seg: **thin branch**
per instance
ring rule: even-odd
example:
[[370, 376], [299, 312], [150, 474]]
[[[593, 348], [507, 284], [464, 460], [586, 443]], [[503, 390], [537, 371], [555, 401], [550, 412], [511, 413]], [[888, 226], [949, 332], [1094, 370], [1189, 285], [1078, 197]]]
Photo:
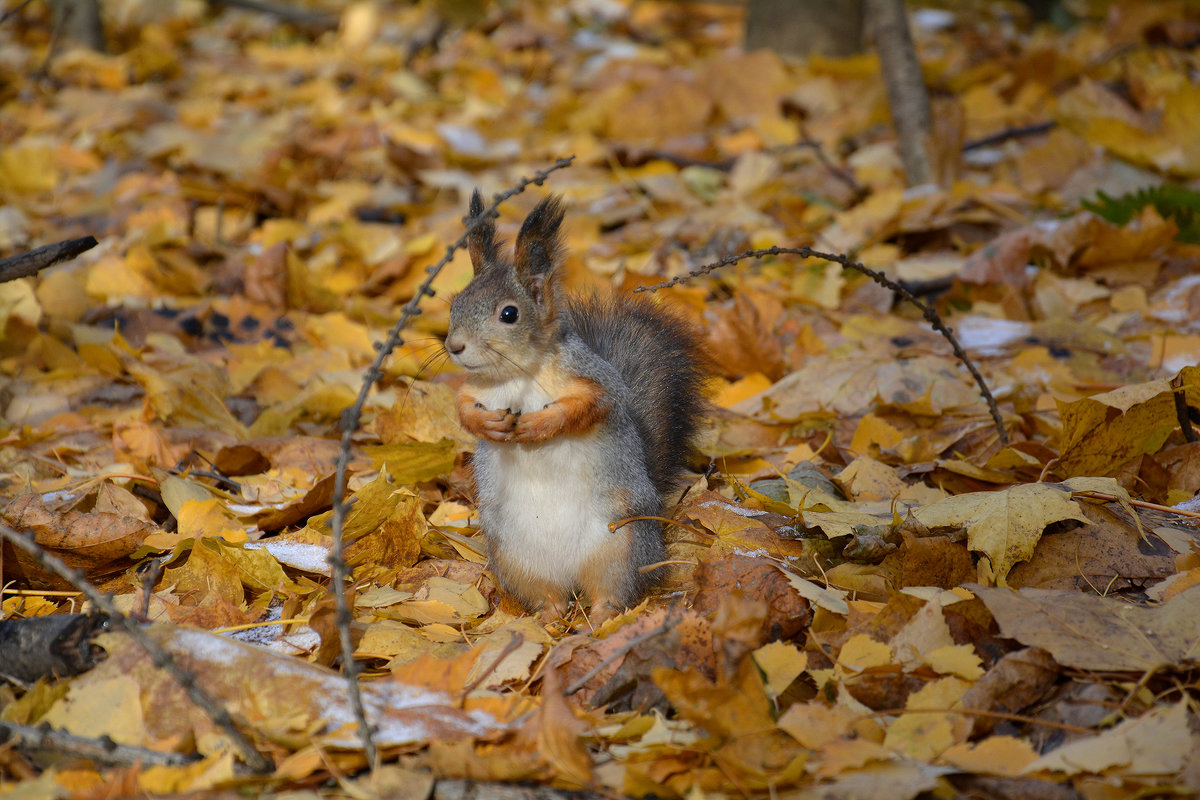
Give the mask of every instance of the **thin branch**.
[[150, 638], [135, 619], [121, 613], [108, 595], [102, 593], [78, 571], [68, 566], [59, 558], [40, 547], [33, 539], [4, 524], [0, 524], [0, 536], [30, 554], [39, 565], [61, 577], [80, 589], [96, 607], [124, 629], [147, 653], [155, 666], [165, 671], [185, 690], [192, 702], [226, 733], [247, 764], [254, 772], [265, 773], [273, 771], [273, 764], [261, 754], [236, 726], [228, 711], [219, 705], [197, 682], [195, 676], [177, 663], [173, 655]]
[[500, 652], [488, 668], [482, 671], [477, 678], [463, 688], [461, 696], [465, 699], [489, 677], [509, 655], [516, 651], [524, 642], [524, 635], [516, 633]]
[[1048, 121], [1025, 126], [1011, 127], [994, 134], [967, 141], [962, 146], [962, 151], [966, 152], [1003, 143], [1008, 140], [1033, 136], [1048, 132], [1057, 126], [1056, 121]]
[[366, 371], [357, 399], [341, 416], [342, 439], [337, 462], [332, 502], [331, 534], [332, 540], [328, 561], [331, 567], [331, 584], [334, 590], [336, 611], [335, 618], [342, 647], [342, 657], [351, 705], [358, 722], [359, 733], [368, 762], [373, 766], [378, 758], [370, 725], [367, 721], [357, 681], [359, 672], [350, 631], [351, 615], [345, 596], [347, 570], [343, 555], [342, 534], [347, 505], [344, 501], [352, 436], [357, 427], [370, 389], [382, 375], [382, 365], [393, 350], [402, 343], [401, 332], [411, 319], [421, 313], [419, 305], [424, 297], [433, 295], [432, 282], [457, 251], [466, 247], [468, 236], [480, 225], [497, 216], [497, 208], [504, 201], [522, 192], [530, 185], [542, 185], [551, 173], [571, 165], [574, 155], [558, 160], [548, 168], [538, 172], [531, 178], [522, 178], [514, 188], [494, 196], [492, 204], [477, 218], [464, 218], [465, 230], [458, 240], [449, 246], [440, 261], [426, 269], [427, 277], [420, 285], [383, 342], [378, 345], [376, 358]]
[[803, 139], [795, 143], [790, 147], [806, 147], [812, 150], [816, 158], [830, 173], [834, 177], [847, 186], [852, 191], [855, 204], [868, 194], [868, 189], [858, 182], [854, 176], [852, 171], [836, 164], [832, 161], [819, 141], [810, 137], [803, 123], [800, 124], [800, 131]]
[[21, 11], [21, 10], [33, 0], [23, 0], [18, 5], [11, 10], [7, 12], [2, 16], [0, 16], [0, 24], [2, 24], [10, 18]]
[[564, 694], [568, 696], [578, 691], [606, 667], [629, 652], [640, 644], [666, 632], [675, 624], [676, 620], [669, 617], [661, 625], [631, 639], [619, 648], [610, 654], [594, 667], [574, 682], [566, 689]]
[[98, 739], [76, 735], [52, 729], [47, 725], [35, 726], [22, 725], [0, 720], [0, 743], [12, 742], [20, 749], [49, 751], [56, 754], [84, 758], [92, 762], [112, 766], [183, 766], [201, 759], [198, 754], [166, 753], [135, 746], [118, 744], [107, 736]]
[[74, 258], [97, 245], [98, 241], [92, 235], [81, 238], [63, 241], [43, 246], [19, 255], [0, 260], [0, 283], [7, 282], [32, 275], [48, 267]]
[[[1194, 519], [1200, 518], [1200, 512], [1191, 511], [1132, 498], [1128, 498], [1128, 502], [1131, 506]], [[1124, 499], [1110, 494], [1097, 491], [1086, 491], [1072, 492], [1072, 496], [1093, 499], [1109, 503], [1121, 503]]]
[[736, 263], [744, 259], [791, 254], [806, 258], [814, 257], [829, 261], [860, 272], [920, 309], [927, 322], [949, 342], [955, 355], [966, 367], [976, 382], [991, 414], [1001, 444], [1007, 448], [1010, 442], [996, 401], [984, 379], [952, 331], [933, 308], [920, 300], [903, 286], [875, 270], [870, 269], [844, 255], [819, 252], [806, 246], [798, 248], [776, 247], [746, 251], [717, 261], [665, 282], [655, 285], [638, 287], [635, 292], [652, 291], [673, 286], [690, 279]]

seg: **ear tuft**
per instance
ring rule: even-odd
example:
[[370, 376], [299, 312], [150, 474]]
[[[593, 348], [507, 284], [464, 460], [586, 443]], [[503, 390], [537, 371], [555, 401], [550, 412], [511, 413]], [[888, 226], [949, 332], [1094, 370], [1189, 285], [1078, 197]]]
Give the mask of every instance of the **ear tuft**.
[[[498, 260], [498, 246], [496, 241], [494, 220], [489, 217], [477, 225], [468, 235], [468, 251], [476, 275]], [[475, 189], [472, 195], [469, 206], [469, 216], [463, 221], [469, 223], [484, 215], [484, 204], [479, 190]]]
[[530, 213], [524, 222], [516, 240], [515, 261], [518, 278], [528, 285], [530, 280], [536, 276], [547, 278], [561, 260], [563, 247], [560, 228], [564, 215], [564, 206], [559, 196], [551, 195], [539, 203]]

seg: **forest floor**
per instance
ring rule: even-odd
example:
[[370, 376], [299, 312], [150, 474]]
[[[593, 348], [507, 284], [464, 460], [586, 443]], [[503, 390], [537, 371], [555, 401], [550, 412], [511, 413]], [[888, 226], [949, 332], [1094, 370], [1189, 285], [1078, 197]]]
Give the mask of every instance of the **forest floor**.
[[[744, 10], [736, 4], [578, 0], [567, 3], [316, 3], [302, 20], [190, 0], [105, 0], [108, 53], [66, 48], [54, 38], [50, 4], [31, 3], [0, 22], [0, 257], [88, 234], [100, 244], [75, 260], [0, 286], [0, 492], [4, 522], [85, 573], [215, 698], [274, 771], [254, 774], [237, 746], [125, 632], [104, 633], [102, 663], [70, 680], [0, 680], [0, 725], [41, 726], [134, 747], [125, 759], [59, 743], [0, 745], [0, 791], [26, 798], [213, 792], [425, 799], [448, 779], [507, 781], [620, 796], [841, 798], [1182, 796], [1200, 793], [1200, 586], [1200, 446], [1192, 429], [1200, 408], [1200, 15], [1190, 2], [1114, 3], [1064, 29], [1028, 23], [1018, 6], [975, 2], [913, 12], [913, 33], [933, 100], [936, 185], [906, 188], [876, 56], [790, 58], [740, 49]], [[566, 202], [564, 281], [574, 292], [651, 286], [751, 248], [804, 247], [853, 259], [907, 285], [938, 310], [998, 401], [999, 429], [967, 367], [917, 309], [839, 262], [779, 254], [729, 265], [655, 293], [701, 329], [716, 370], [710, 414], [686, 490], [668, 512], [669, 577], [646, 603], [593, 627], [585, 603], [546, 626], [502, 596], [489, 571], [470, 489], [473, 440], [458, 424], [453, 397], [461, 380], [442, 352], [450, 300], [472, 276], [463, 250], [446, 263], [366, 402], [351, 454], [345, 538], [365, 703], [384, 765], [369, 773], [342, 679], [328, 562], [339, 425], [391, 325], [462, 230], [471, 189], [492, 197], [570, 155], [574, 161], [500, 206], [499, 231], [508, 240], [537, 200], [554, 191]], [[78, 589], [8, 541], [1, 552], [4, 624], [84, 609]], [[155, 764], [149, 753], [198, 755]]]

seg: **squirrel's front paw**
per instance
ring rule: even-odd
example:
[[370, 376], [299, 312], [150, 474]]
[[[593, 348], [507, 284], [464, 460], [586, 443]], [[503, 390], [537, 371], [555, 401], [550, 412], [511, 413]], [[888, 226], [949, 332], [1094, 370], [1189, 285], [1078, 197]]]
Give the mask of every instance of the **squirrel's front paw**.
[[460, 408], [460, 415], [463, 426], [476, 437], [498, 442], [508, 441], [519, 419], [519, 414], [515, 414], [508, 409], [486, 409], [479, 402], [465, 408]]
[[541, 410], [521, 415], [507, 441], [522, 443], [534, 443], [544, 441], [563, 432], [565, 414], [561, 406], [555, 403], [551, 403]]

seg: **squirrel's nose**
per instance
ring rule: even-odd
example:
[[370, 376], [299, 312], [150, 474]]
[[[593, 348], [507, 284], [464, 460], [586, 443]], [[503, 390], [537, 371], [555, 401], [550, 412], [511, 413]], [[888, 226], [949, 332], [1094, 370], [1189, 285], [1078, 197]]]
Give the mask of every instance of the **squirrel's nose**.
[[447, 338], [445, 345], [447, 350], [454, 355], [460, 355], [465, 349], [466, 345], [463, 341]]

